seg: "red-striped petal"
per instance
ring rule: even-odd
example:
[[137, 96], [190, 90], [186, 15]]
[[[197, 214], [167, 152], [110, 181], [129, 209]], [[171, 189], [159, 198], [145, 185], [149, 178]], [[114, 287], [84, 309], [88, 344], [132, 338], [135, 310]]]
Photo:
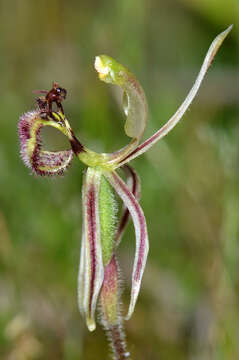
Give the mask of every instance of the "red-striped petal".
[[136, 303], [140, 288], [142, 278], [144, 270], [146, 263], [149, 246], [148, 239], [147, 228], [145, 219], [143, 211], [135, 197], [132, 193], [128, 187], [118, 175], [114, 172], [104, 172], [104, 174], [108, 180], [122, 200], [129, 211], [133, 221], [135, 230], [136, 238], [136, 250], [132, 278], [131, 298], [130, 302], [129, 309], [126, 319], [129, 319], [133, 312]]
[[99, 203], [99, 192], [100, 188], [101, 172], [92, 168], [88, 168], [84, 178], [83, 193], [83, 234], [81, 254], [81, 261], [78, 282], [78, 293], [79, 305], [81, 312], [85, 314], [87, 325], [90, 331], [94, 330], [96, 326], [94, 316], [99, 293], [102, 285], [104, 274], [100, 234]]

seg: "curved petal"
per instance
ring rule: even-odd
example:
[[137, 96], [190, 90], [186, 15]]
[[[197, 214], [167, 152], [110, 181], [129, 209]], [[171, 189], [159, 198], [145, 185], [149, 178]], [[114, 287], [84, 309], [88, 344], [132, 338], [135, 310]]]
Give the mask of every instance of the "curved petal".
[[104, 276], [104, 272], [100, 234], [99, 203], [99, 192], [100, 188], [101, 172], [92, 168], [88, 168], [84, 179], [83, 192], [83, 232], [81, 254], [81, 260], [78, 281], [78, 300], [81, 313], [85, 315], [88, 328], [91, 331], [95, 330], [96, 325], [94, 316], [99, 293], [101, 288]]
[[128, 187], [118, 175], [114, 172], [106, 172], [105, 170], [104, 174], [117, 193], [120, 197], [129, 211], [133, 221], [135, 230], [136, 238], [136, 248], [134, 264], [133, 269], [132, 279], [131, 298], [129, 309], [126, 319], [129, 319], [133, 313], [139, 292], [142, 278], [147, 258], [149, 246], [148, 239], [147, 228], [145, 219], [143, 211], [138, 202]]
[[216, 54], [222, 43], [232, 28], [232, 24], [223, 32], [218, 35], [214, 40], [209, 48], [202, 65], [199, 73], [193, 86], [185, 99], [174, 115], [170, 118], [166, 124], [161, 127], [158, 131], [149, 138], [128, 154], [119, 162], [118, 167], [122, 166], [123, 164], [127, 163], [145, 152], [174, 128], [181, 119], [191, 104], [196, 95], [203, 80]]
[[[145, 129], [148, 116], [148, 108], [146, 98], [143, 90], [139, 83], [131, 72], [122, 65], [112, 58], [106, 55], [101, 55], [96, 57], [95, 62], [95, 68], [99, 74], [99, 77], [102, 81], [120, 86], [123, 91], [123, 106], [124, 112], [126, 116], [126, 120], [124, 128], [126, 135], [134, 139], [134, 147], [136, 147], [143, 134]], [[128, 148], [127, 147], [121, 150], [126, 153]], [[121, 155], [119, 151], [116, 156]]]
[[[47, 175], [49, 176], [54, 175], [62, 175], [67, 168], [70, 164], [73, 157], [73, 152], [70, 148], [69, 150], [53, 152], [42, 150], [42, 146], [40, 134], [41, 128], [44, 126], [52, 126], [63, 132], [66, 136], [68, 129], [64, 128], [65, 124], [63, 122], [59, 122], [52, 120], [45, 120], [40, 117], [40, 111], [33, 111], [23, 114], [20, 118], [18, 127], [21, 149], [21, 156], [23, 160], [27, 167], [31, 168], [35, 174], [44, 176]], [[61, 119], [64, 121], [64, 118]], [[57, 114], [57, 118], [59, 117]]]

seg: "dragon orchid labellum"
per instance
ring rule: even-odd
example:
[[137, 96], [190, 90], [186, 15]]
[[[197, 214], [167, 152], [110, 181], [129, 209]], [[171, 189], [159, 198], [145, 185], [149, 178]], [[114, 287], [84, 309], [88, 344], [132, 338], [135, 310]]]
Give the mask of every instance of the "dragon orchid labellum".
[[[19, 132], [21, 147], [21, 155], [24, 162], [35, 174], [43, 176], [59, 175], [63, 174], [70, 164], [74, 155], [87, 166], [84, 176], [82, 195], [83, 217], [81, 250], [78, 283], [78, 299], [80, 311], [90, 331], [96, 329], [95, 312], [98, 303], [101, 323], [108, 332], [112, 347], [114, 359], [125, 359], [130, 356], [126, 349], [123, 328], [123, 318], [120, 311], [120, 301], [119, 268], [116, 253], [124, 229], [131, 216], [135, 231], [136, 248], [132, 276], [131, 298], [126, 319], [130, 318], [134, 310], [139, 291], [149, 249], [146, 221], [142, 208], [139, 204], [140, 192], [140, 183], [138, 175], [128, 163], [146, 151], [169, 132], [180, 120], [192, 102], [209, 67], [217, 51], [232, 27], [231, 26], [216, 37], [209, 48], [197, 78], [192, 88], [183, 103], [165, 125], [149, 138], [140, 144], [147, 120], [147, 104], [143, 89], [130, 71], [113, 59], [105, 55], [97, 56], [95, 60], [95, 67], [100, 79], [107, 83], [118, 85], [123, 91], [123, 107], [126, 118], [124, 129], [127, 135], [131, 140], [128, 145], [116, 152], [99, 154], [85, 147], [76, 137], [64, 113], [61, 103], [58, 104], [57, 111], [52, 111], [51, 104], [47, 104], [48, 98], [41, 98], [40, 104], [38, 99], [38, 108], [21, 116], [19, 123]], [[65, 151], [51, 152], [42, 149], [41, 138], [41, 128], [45, 126], [51, 126], [62, 132], [69, 140], [71, 148]], [[117, 222], [115, 192], [123, 202], [124, 206], [121, 219]], [[127, 178], [127, 184], [123, 181], [117, 172], [121, 167]]]

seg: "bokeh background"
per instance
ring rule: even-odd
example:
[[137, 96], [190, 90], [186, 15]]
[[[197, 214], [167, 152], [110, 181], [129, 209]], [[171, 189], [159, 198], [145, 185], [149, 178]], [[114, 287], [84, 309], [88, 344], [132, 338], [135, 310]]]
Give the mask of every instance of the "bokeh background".
[[[40, 0], [0, 0], [0, 358], [6, 360], [41, 360], [108, 359], [108, 344], [99, 325], [94, 333], [89, 333], [77, 309], [76, 291], [81, 229], [81, 180], [84, 167], [76, 159], [64, 178], [49, 179], [32, 176], [20, 159], [17, 126], [18, 116], [34, 107], [33, 89], [50, 89], [53, 79], [67, 88], [69, 94], [64, 108], [74, 130], [83, 142], [96, 151], [114, 151], [128, 142], [123, 130], [123, 115], [117, 90], [99, 81], [93, 67], [94, 56], [103, 53], [111, 55], [134, 72], [144, 88], [148, 99], [150, 114], [146, 135], [152, 134], [174, 113], [192, 85], [208, 47], [213, 38], [231, 23], [236, 24], [219, 52], [196, 99], [182, 121], [167, 137], [141, 158], [132, 162], [142, 178], [142, 203], [148, 223], [151, 248], [140, 295], [133, 318], [126, 323], [128, 346], [133, 358], [139, 360], [206, 359], [225, 360], [239, 358], [239, 139], [239, 4], [237, 0], [122, 0], [118, 1]], [[135, 246], [133, 228], [130, 223], [119, 250], [125, 289], [123, 300], [125, 312], [128, 306], [130, 281]], [[54, 150], [67, 147], [67, 141], [57, 132], [49, 128], [44, 134], [44, 142], [48, 149]]]

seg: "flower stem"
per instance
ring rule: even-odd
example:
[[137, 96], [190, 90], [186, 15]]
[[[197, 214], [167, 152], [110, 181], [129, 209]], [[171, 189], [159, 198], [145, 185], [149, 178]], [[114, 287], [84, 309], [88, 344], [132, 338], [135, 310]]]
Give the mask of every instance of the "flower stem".
[[126, 348], [125, 337], [122, 330], [122, 326], [118, 324], [117, 325], [111, 326], [108, 330], [108, 337], [110, 341], [114, 356], [113, 360], [125, 360], [125, 359], [129, 360], [130, 353], [126, 351]]

